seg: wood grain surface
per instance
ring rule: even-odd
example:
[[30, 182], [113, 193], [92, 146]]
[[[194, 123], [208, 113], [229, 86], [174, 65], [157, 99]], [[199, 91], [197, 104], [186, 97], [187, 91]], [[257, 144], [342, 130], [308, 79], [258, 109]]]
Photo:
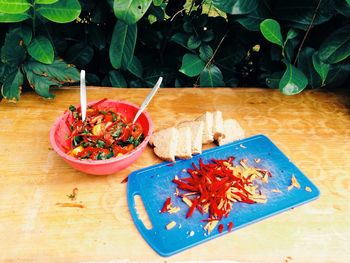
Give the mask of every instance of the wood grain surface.
[[[68, 88], [53, 91], [58, 96], [50, 102], [32, 93], [25, 93], [17, 104], [0, 102], [0, 181], [0, 262], [121, 262], [147, 261], [158, 262], [208, 261], [221, 260], [236, 262], [350, 262], [350, 95], [344, 92], [308, 91], [291, 97], [282, 95], [279, 91], [253, 88], [239, 89], [161, 89], [147, 108], [156, 128], [166, 127], [180, 121], [193, 119], [206, 110], [221, 110], [225, 118], [233, 117], [238, 120], [248, 136], [262, 133], [268, 136], [320, 189], [321, 195], [318, 200], [200, 245], [168, 258], [159, 257], [143, 239], [135, 227], [129, 214], [125, 197], [126, 185], [120, 183], [131, 171], [161, 162], [148, 147], [137, 162], [124, 171], [108, 176], [92, 176], [73, 170], [51, 149], [48, 136], [51, 125], [68, 106], [79, 102], [79, 89]], [[117, 89], [88, 87], [88, 100], [94, 100], [106, 97], [140, 104], [150, 89]], [[79, 188], [76, 202], [87, 207], [61, 207], [56, 203], [72, 203], [67, 196], [75, 187]]]

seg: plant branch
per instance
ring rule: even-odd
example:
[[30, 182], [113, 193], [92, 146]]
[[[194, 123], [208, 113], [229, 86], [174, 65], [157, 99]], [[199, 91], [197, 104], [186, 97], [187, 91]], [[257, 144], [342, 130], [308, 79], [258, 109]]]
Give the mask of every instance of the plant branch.
[[311, 21], [304, 36], [300, 45], [299, 46], [297, 54], [294, 61], [293, 65], [295, 65], [297, 61], [302, 48], [307, 37], [313, 25], [314, 21], [316, 17], [321, 4], [322, 0], [319, 0], [318, 4], [316, 8]]
[[[201, 72], [211, 64], [216, 54], [223, 42], [227, 36], [229, 32], [229, 30], [227, 30], [223, 37], [221, 39], [218, 45], [214, 51], [213, 54]], [[200, 77], [200, 73], [199, 76], [198, 76], [194, 85], [195, 87], [198, 86], [198, 82]]]

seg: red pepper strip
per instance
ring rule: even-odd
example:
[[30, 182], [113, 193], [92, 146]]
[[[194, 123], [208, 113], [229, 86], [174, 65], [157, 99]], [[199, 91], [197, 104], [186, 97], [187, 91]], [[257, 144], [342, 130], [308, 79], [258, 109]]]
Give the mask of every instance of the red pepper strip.
[[164, 204], [160, 212], [161, 213], [167, 212], [168, 210], [168, 206], [169, 206], [171, 202], [171, 198], [169, 196], [164, 203]]
[[128, 181], [128, 176], [124, 178], [121, 182], [122, 183], [127, 183]]
[[198, 198], [196, 198], [196, 199], [192, 201], [192, 204], [189, 210], [188, 211], [187, 215], [186, 213], [186, 218], [187, 218], [191, 217], [194, 211], [194, 210], [197, 206], [198, 202]]
[[224, 226], [223, 224], [219, 224], [218, 229], [219, 233], [222, 233]]
[[228, 232], [230, 232], [231, 231], [233, 227], [233, 223], [231, 222], [229, 222], [228, 225]]
[[192, 191], [197, 191], [197, 188], [189, 185], [179, 180], [175, 179], [172, 180], [172, 181], [177, 184], [179, 189], [183, 190]]
[[174, 163], [170, 163], [168, 164], [166, 165], [168, 166], [174, 166]]

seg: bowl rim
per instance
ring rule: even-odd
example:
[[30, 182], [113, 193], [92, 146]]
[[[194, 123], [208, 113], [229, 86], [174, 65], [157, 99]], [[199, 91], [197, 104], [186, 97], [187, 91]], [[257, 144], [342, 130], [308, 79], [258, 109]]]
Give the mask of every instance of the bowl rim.
[[[55, 138], [55, 132], [59, 124], [62, 120], [65, 115], [70, 111], [67, 110], [57, 118], [52, 126], [50, 130], [50, 142], [55, 152], [59, 155], [64, 159], [74, 163], [79, 164], [99, 165], [111, 163], [124, 160], [138, 152], [143, 150], [143, 149], [147, 144], [153, 132], [153, 124], [152, 120], [147, 112], [143, 111], [141, 115], [144, 114], [149, 124], [148, 132], [143, 141], [143, 142], [130, 152], [121, 156], [115, 157], [109, 159], [101, 160], [78, 159], [69, 155], [62, 150], [60, 148], [57, 144]], [[123, 104], [134, 107], [138, 110], [139, 106], [129, 102], [121, 100], [116, 100], [108, 99], [104, 102], [112, 102], [118, 104]], [[88, 106], [97, 102], [101, 100], [93, 100], [95, 101], [88, 102], [87, 105]], [[77, 108], [80, 107], [80, 104], [74, 106]]]

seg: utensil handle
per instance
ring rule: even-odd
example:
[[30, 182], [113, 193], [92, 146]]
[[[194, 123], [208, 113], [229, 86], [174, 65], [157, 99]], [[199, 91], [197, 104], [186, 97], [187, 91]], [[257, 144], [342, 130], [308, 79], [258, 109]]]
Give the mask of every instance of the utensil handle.
[[164, 78], [160, 77], [159, 78], [157, 82], [142, 104], [139, 109], [134, 118], [133, 122], [134, 124], [140, 115], [148, 105], [151, 100], [157, 91], [160, 87], [161, 83], [163, 79]]
[[80, 77], [80, 99], [81, 109], [82, 117], [82, 121], [85, 121], [86, 116], [87, 100], [86, 92], [85, 75], [85, 70], [81, 70]]

